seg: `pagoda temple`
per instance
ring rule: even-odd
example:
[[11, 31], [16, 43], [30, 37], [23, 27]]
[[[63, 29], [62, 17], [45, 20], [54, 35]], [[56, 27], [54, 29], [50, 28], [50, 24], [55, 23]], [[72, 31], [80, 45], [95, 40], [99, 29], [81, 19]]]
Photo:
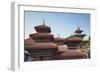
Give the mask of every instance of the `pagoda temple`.
[[54, 40], [54, 37], [52, 33], [51, 35], [51, 28], [49, 26], [45, 25], [45, 21], [43, 19], [43, 24], [38, 26], [36, 26], [34, 27], [37, 33], [30, 34], [29, 37], [33, 39], [35, 43], [31, 44], [33, 45], [25, 46], [25, 50], [26, 50], [32, 55], [33, 61], [37, 60], [35, 61], [44, 60], [50, 60], [54, 59], [54, 56], [58, 49], [57, 50], [57, 45], [55, 45], [57, 44], [50, 42]]
[[49, 26], [45, 25], [45, 21], [43, 19], [43, 24], [38, 26], [36, 26], [34, 27], [37, 33], [32, 34], [28, 35], [34, 40], [37, 42], [49, 42], [53, 40], [54, 38], [53, 34], [51, 34], [51, 28]]
[[25, 51], [23, 52], [25, 53], [24, 57], [24, 61], [39, 61], [52, 60], [56, 60], [71, 59], [81, 59], [89, 57], [86, 55], [89, 53], [84, 53], [83, 51], [79, 51], [79, 49], [77, 52], [77, 47], [80, 46], [81, 43], [82, 46], [87, 44], [85, 43], [89, 41], [83, 41], [83, 39], [85, 35], [86, 34], [82, 34], [83, 31], [78, 27], [76, 31], [75, 30], [75, 34], [70, 36], [66, 38], [62, 38], [58, 36], [58, 37], [55, 38], [53, 34], [51, 32], [51, 28], [45, 24], [45, 22], [43, 19], [43, 23], [40, 25], [34, 27], [34, 28], [36, 31], [36, 33], [29, 34], [29, 38], [25, 39], [24, 44]]
[[82, 31], [78, 25], [77, 31], [76, 29], [74, 33], [76, 34], [70, 36], [65, 39], [65, 44], [67, 44], [70, 50], [71, 49], [75, 49], [80, 48], [80, 43], [84, 42], [83, 41], [83, 38], [87, 35], [83, 34], [82, 35], [83, 29]]

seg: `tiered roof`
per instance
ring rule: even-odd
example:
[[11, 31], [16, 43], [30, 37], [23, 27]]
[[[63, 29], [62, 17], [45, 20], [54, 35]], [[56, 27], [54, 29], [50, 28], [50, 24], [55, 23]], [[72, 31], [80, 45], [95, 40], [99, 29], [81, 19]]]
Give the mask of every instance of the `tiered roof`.
[[83, 31], [83, 29], [82, 31], [78, 25], [77, 31], [76, 29], [75, 33], [82, 33]]
[[43, 24], [38, 26], [36, 26], [34, 27], [37, 33], [30, 34], [29, 36], [34, 40], [37, 42], [49, 42], [55, 39], [54, 38], [53, 34], [51, 34], [51, 28], [49, 26], [45, 25], [45, 21], [43, 19]]
[[35, 43], [31, 45], [27, 46], [29, 45], [25, 46], [25, 48], [32, 49], [57, 49], [58, 46], [57, 45], [53, 43], [48, 42], [46, 43]]
[[76, 30], [74, 35], [82, 39], [86, 36], [86, 34], [82, 34], [83, 30], [81, 30], [79, 26], [78, 26], [77, 30]]
[[50, 27], [46, 25], [45, 26], [45, 21], [43, 19], [43, 24], [38, 26], [35, 26], [35, 29], [37, 33], [50, 33], [51, 31]]
[[61, 53], [60, 57], [63, 59], [76, 59], [79, 58], [77, 59], [86, 58], [88, 57], [87, 54], [80, 51], [74, 50], [68, 50], [68, 51]]
[[82, 39], [76, 36], [72, 35], [64, 40], [66, 41], [64, 42], [74, 42], [75, 43], [83, 41], [82, 40]]

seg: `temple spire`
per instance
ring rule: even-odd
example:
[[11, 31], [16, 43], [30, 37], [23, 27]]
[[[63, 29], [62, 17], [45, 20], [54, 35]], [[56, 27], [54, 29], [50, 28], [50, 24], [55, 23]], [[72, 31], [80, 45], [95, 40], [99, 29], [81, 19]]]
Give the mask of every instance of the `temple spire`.
[[80, 30], [80, 28], [81, 27], [77, 26], [77, 30]]
[[45, 20], [43, 18], [43, 25], [45, 25]]
[[45, 24], [45, 20], [43, 18], [42, 21], [41, 25], [40, 25], [34, 27], [36, 31], [36, 32], [41, 33], [51, 33], [51, 28]]
[[86, 34], [82, 34], [83, 30], [81, 30], [79, 26], [78, 26], [76, 30], [75, 31], [74, 37], [75, 36], [76, 36], [82, 39], [86, 36]]
[[83, 32], [83, 29], [82, 31], [78, 25], [77, 28], [75, 32], [75, 33], [79, 34]]
[[59, 35], [58, 33], [58, 37], [59, 39]]

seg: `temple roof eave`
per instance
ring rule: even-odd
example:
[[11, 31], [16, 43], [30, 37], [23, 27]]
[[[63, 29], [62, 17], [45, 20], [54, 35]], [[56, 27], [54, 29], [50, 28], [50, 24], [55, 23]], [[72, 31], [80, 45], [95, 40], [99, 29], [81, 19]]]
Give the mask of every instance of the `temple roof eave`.
[[51, 28], [49, 26], [45, 25], [38, 25], [40, 26], [36, 26], [34, 27], [37, 32], [46, 32], [50, 33], [51, 32]]
[[31, 45], [27, 45], [25, 46], [26, 50], [27, 48], [32, 49], [50, 49], [48, 48], [53, 49], [54, 49], [58, 47], [56, 44], [48, 42], [49, 43], [35, 43]]

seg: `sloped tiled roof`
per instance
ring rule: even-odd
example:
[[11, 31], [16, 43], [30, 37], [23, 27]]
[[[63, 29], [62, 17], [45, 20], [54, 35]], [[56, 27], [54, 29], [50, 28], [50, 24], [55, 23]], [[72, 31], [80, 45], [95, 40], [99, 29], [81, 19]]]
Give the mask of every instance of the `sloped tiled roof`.
[[53, 49], [59, 47], [57, 45], [53, 43], [48, 42], [46, 43], [35, 43], [31, 45], [26, 45], [25, 48], [36, 49], [49, 49], [47, 48], [51, 49], [49, 48]]
[[68, 58], [80, 58], [78, 57], [82, 58], [86, 58], [87, 56], [87, 54], [76, 50], [70, 50], [66, 51], [60, 54], [62, 55], [59, 56], [63, 57]]
[[24, 43], [27, 45], [33, 44], [35, 42], [32, 38], [28, 38], [24, 40]]
[[53, 35], [49, 33], [33, 33], [35, 34], [30, 34], [30, 37], [53, 37]]
[[67, 42], [71, 42], [69, 41], [76, 42], [82, 41], [82, 39], [76, 36], [72, 35], [64, 40]]
[[38, 25], [40, 26], [36, 26], [34, 27], [37, 32], [51, 32], [51, 30], [49, 26], [45, 25]]
[[56, 37], [58, 38], [54, 38], [54, 40], [55, 42], [60, 41], [64, 42], [66, 40], [63, 38]]

